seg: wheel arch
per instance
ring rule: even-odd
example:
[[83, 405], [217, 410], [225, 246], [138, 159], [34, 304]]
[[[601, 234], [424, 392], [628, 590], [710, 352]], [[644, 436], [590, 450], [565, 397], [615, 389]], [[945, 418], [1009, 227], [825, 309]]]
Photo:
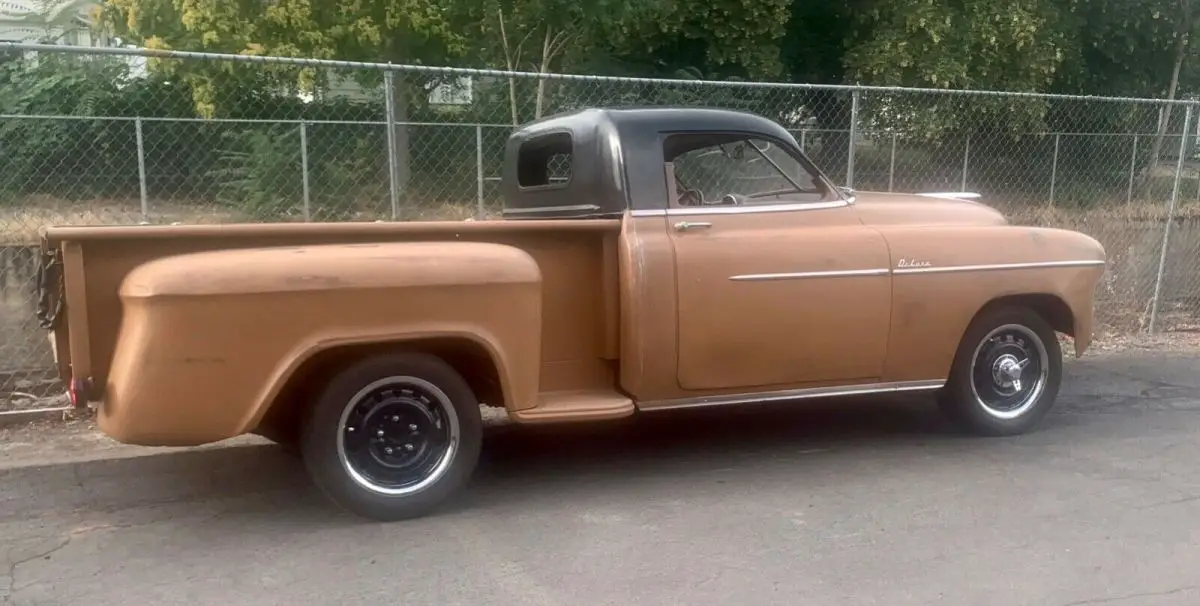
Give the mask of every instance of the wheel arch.
[[510, 394], [502, 354], [484, 337], [467, 333], [404, 337], [400, 338], [335, 344], [314, 348], [305, 354], [280, 381], [269, 397], [258, 408], [262, 411], [248, 423], [251, 432], [279, 441], [286, 441], [295, 436], [301, 424], [312, 394], [321, 389], [325, 383], [341, 369], [360, 360], [382, 354], [400, 352], [418, 352], [431, 354], [444, 360], [463, 377], [480, 403], [494, 407], [506, 408]]
[[1000, 296], [992, 299], [980, 307], [972, 317], [971, 322], [984, 313], [996, 308], [1009, 307], [1027, 307], [1043, 318], [1055, 331], [1072, 337], [1076, 336], [1076, 321], [1075, 314], [1070, 305], [1061, 297], [1055, 294], [1045, 293], [1027, 293]]

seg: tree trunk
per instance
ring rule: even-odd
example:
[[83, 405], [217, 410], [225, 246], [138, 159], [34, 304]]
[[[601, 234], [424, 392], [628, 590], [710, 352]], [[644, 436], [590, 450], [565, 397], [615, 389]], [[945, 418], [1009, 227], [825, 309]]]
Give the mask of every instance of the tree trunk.
[[410, 132], [407, 123], [409, 119], [409, 90], [406, 84], [406, 72], [396, 72], [391, 80], [392, 86], [392, 107], [388, 109], [392, 114], [394, 128], [395, 162], [394, 168], [396, 181], [396, 187], [401, 209], [404, 209], [404, 200], [411, 174], [410, 147]]
[[[539, 76], [542, 76], [548, 72], [550, 62], [552, 58], [552, 50], [551, 46], [552, 30], [551, 26], [547, 25], [543, 44], [541, 61], [538, 70]], [[539, 77], [536, 91], [535, 112], [535, 119], [540, 119], [542, 116], [545, 97], [546, 78]]]
[[[1158, 128], [1152, 145], [1148, 162], [1142, 176], [1142, 198], [1151, 198], [1154, 173], [1158, 167], [1163, 143], [1168, 129], [1173, 108], [1173, 104], [1168, 104], [1160, 108]], [[1167, 98], [1169, 102], [1175, 100], [1181, 71], [1188, 49], [1189, 35], [1186, 31], [1181, 34], [1176, 47], [1176, 53]]]
[[[515, 71], [515, 65], [516, 61], [512, 55], [512, 50], [509, 46], [502, 9], [497, 9], [502, 45], [505, 57], [506, 67], [507, 71]], [[508, 77], [509, 98], [512, 124], [515, 126], [519, 125], [519, 120], [515, 77]]]

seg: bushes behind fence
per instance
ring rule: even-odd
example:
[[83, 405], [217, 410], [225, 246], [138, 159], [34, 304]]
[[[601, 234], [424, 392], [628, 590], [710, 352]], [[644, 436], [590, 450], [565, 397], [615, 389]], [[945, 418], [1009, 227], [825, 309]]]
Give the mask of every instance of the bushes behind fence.
[[[1164, 198], [1166, 191], [1152, 179], [1134, 179], [1149, 162], [1161, 107], [1146, 103], [885, 91], [670, 83], [547, 80], [540, 87], [536, 79], [474, 78], [469, 101], [454, 105], [430, 104], [429, 89], [453, 80], [449, 74], [403, 74], [404, 106], [393, 152], [398, 206], [409, 209], [457, 203], [477, 204], [481, 181], [490, 203], [504, 142], [513, 122], [587, 106], [658, 105], [706, 105], [754, 111], [778, 121], [794, 131], [812, 157], [838, 181], [850, 181], [849, 143], [851, 128], [855, 131], [854, 185], [860, 189], [939, 190], [966, 187], [1013, 203], [1085, 206]], [[253, 220], [374, 218], [388, 216], [392, 206], [384, 93], [378, 73], [334, 73], [306, 95], [280, 86], [280, 70], [232, 64], [216, 93], [212, 114], [201, 116], [193, 85], [170, 70], [133, 78], [128, 58], [40, 53], [36, 58], [11, 58], [0, 65], [0, 205], [45, 204], [45, 198], [69, 202], [132, 201], [227, 210]], [[1159, 158], [1175, 158], [1179, 143], [1178, 134], [1164, 138]], [[1168, 133], [1180, 132], [1183, 110], [1171, 115]]]

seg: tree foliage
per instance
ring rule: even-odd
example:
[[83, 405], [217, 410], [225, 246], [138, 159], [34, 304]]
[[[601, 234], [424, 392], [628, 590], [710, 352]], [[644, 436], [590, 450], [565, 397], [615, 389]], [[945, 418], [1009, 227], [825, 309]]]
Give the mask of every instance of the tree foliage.
[[[850, 0], [834, 3], [811, 0], [475, 0], [279, 0], [268, 5], [242, 0], [107, 0], [104, 23], [126, 39], [149, 47], [421, 64], [463, 64], [532, 71], [602, 70], [641, 75], [672, 75], [685, 71], [713, 78], [795, 79], [810, 82], [1162, 96], [1167, 93], [1175, 59], [1190, 56], [1190, 39], [1197, 15], [1190, 0], [978, 0], [966, 3], [937, 0]], [[1191, 89], [1200, 71], [1184, 61], [1180, 85]]]
[[[580, 73], [716, 80], [757, 80], [1177, 98], [1192, 94], [1200, 84], [1193, 42], [1200, 19], [1200, 0], [706, 0], [336, 0], [105, 0], [98, 25], [127, 42], [148, 48], [412, 64], [470, 66], [539, 73]], [[1028, 149], [1053, 150], [1044, 132], [1156, 132], [1138, 160], [1150, 175], [1168, 130], [1179, 127], [1180, 117], [1151, 105], [1111, 104], [1101, 107], [1039, 98], [864, 92], [854, 101], [846, 91], [607, 83], [601, 86], [536, 78], [475, 78], [469, 107], [436, 107], [427, 102], [434, 77], [407, 72], [393, 79], [391, 110], [398, 122], [447, 121], [522, 123], [555, 112], [593, 105], [650, 104], [714, 105], [756, 111], [793, 128], [809, 129], [809, 149], [823, 166], [845, 166], [851, 108], [856, 108], [858, 133], [884, 143], [898, 137], [924, 152], [960, 155], [969, 141], [990, 141], [970, 149], [972, 161], [984, 165], [1048, 163]], [[38, 66], [6, 69], [0, 103], [20, 113], [24, 103], [84, 112], [104, 98], [114, 112], [210, 117], [381, 120], [384, 94], [381, 70], [320, 70], [292, 65], [150, 59], [151, 79], [117, 90], [102, 72], [92, 74], [76, 64], [46, 62], [61, 73], [53, 77]], [[294, 168], [298, 131], [284, 127], [222, 137], [221, 160], [211, 167], [181, 166], [174, 172], [221, 180], [225, 199], [257, 200], [264, 209], [295, 193], [257, 188]], [[404, 192], [448, 185], [435, 174], [451, 164], [474, 175], [474, 140], [454, 146], [429, 138], [445, 135], [401, 126], [393, 132]], [[389, 176], [377, 160], [386, 135], [382, 130], [338, 128], [322, 133], [323, 145], [355, 160], [339, 163], [310, 149], [311, 172], [325, 181], [373, 184], [372, 201]], [[1088, 170], [1128, 170], [1126, 141], [1092, 137]], [[7, 141], [37, 147], [22, 157], [41, 158], [68, 134], [64, 125], [37, 132], [7, 131]], [[147, 137], [165, 137], [155, 145], [188, 145], [199, 138], [157, 127]], [[92, 138], [125, 142], [129, 130], [109, 124]], [[52, 29], [67, 13], [57, 10], [27, 17]], [[347, 78], [361, 86], [357, 100], [334, 95]], [[154, 109], [143, 91], [160, 93], [170, 102]], [[140, 109], [118, 106], [138, 90]], [[441, 155], [422, 168], [433, 148]], [[1100, 158], [1124, 163], [1113, 169]]]

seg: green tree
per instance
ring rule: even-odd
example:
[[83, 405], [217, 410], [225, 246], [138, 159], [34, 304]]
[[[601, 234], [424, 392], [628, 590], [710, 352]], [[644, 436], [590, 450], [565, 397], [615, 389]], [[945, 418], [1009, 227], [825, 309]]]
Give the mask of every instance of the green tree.
[[[478, 65], [512, 71], [523, 71], [541, 74], [569, 72], [592, 61], [597, 55], [604, 52], [600, 47], [611, 30], [636, 13], [643, 4], [632, 0], [490, 0], [476, 1], [464, 0], [456, 5], [454, 16], [473, 43], [468, 54], [469, 59]], [[509, 114], [513, 124], [520, 124], [531, 112], [534, 119], [542, 117], [550, 103], [551, 80], [540, 78], [533, 81], [507, 78]], [[532, 111], [527, 111], [524, 101], [528, 89], [532, 89]]]
[[[852, 30], [846, 61], [848, 79], [865, 84], [924, 87], [944, 89], [973, 89], [1037, 92], [1049, 88], [1074, 42], [1061, 7], [1057, 0], [981, 0], [974, 2], [951, 3], [934, 0], [894, 0], [876, 3], [860, 14]], [[977, 97], [967, 103], [944, 97], [918, 99], [909, 94], [883, 100], [891, 106], [895, 127], [937, 137], [938, 132], [977, 130], [1019, 132], [1038, 127], [1049, 106], [1043, 101]]]
[[692, 70], [719, 79], [736, 78], [777, 79], [784, 74], [780, 51], [791, 14], [792, 0], [730, 0], [726, 2], [713, 2], [706, 0], [650, 0], [643, 3], [625, 19], [612, 23], [606, 30], [606, 51], [609, 60], [639, 74], [675, 74], [682, 70]]

